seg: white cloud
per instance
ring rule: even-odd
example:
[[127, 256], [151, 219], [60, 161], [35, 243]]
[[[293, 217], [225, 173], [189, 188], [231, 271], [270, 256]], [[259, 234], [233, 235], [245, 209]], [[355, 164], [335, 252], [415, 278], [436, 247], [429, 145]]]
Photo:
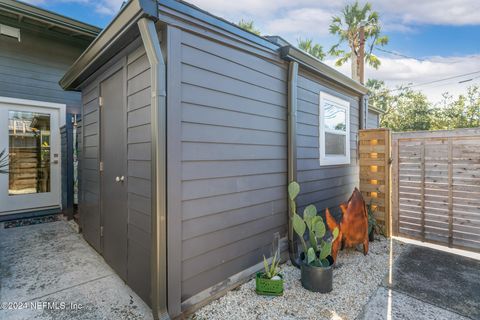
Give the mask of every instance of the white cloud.
[[[327, 34], [332, 15], [338, 14], [345, 5], [354, 0], [333, 0], [329, 1], [307, 0], [292, 1], [278, 0], [252, 0], [234, 1], [212, 0], [188, 0], [201, 8], [235, 22], [243, 18], [253, 20], [263, 34], [280, 35], [295, 45], [297, 38], [313, 38], [318, 41], [327, 49], [336, 40]], [[480, 25], [480, 0], [424, 0], [420, 1], [400, 0], [369, 0], [376, 11], [380, 12], [381, 18], [385, 31], [392, 31], [410, 33], [416, 32], [419, 25], [448, 25], [452, 26], [467, 25]], [[480, 70], [480, 55], [464, 57], [431, 57], [425, 60], [405, 59], [394, 59], [387, 57], [382, 57], [382, 64], [379, 70], [366, 69], [366, 76], [383, 80], [392, 88], [398, 85], [412, 83], [417, 84], [475, 71]], [[460, 80], [469, 78], [465, 77], [416, 88], [426, 93], [428, 97], [434, 101], [439, 100], [444, 90], [456, 94], [462, 93], [471, 84], [480, 82], [480, 78], [463, 84], [457, 84]], [[350, 64], [348, 63], [339, 69], [347, 75], [350, 75]], [[333, 65], [333, 59], [326, 62]]]
[[[318, 26], [322, 27], [325, 23], [324, 19], [330, 21], [330, 15], [325, 17], [324, 13], [338, 12], [347, 4], [353, 0], [333, 0], [329, 1], [307, 0], [246, 0], [238, 1], [216, 0], [187, 0], [203, 9], [232, 21], [237, 21], [243, 18], [252, 19], [263, 25], [271, 23], [275, 26], [274, 30], [279, 29], [273, 20], [291, 17], [286, 22], [293, 21], [301, 25], [311, 25], [312, 16], [315, 21], [322, 21]], [[420, 1], [402, 0], [370, 0], [375, 10], [380, 12], [382, 17], [387, 21], [386, 25], [397, 30], [410, 30], [411, 25], [420, 24], [465, 25], [480, 25], [480, 1], [476, 0], [424, 0]], [[51, 5], [64, 2], [87, 3], [95, 7], [98, 12], [109, 15], [114, 15], [120, 8], [123, 0], [23, 0], [34, 5], [45, 4]], [[303, 12], [307, 8], [313, 10], [311, 14]], [[298, 29], [295, 24], [289, 26]], [[295, 12], [302, 14], [296, 16]]]
[[408, 25], [413, 24], [458, 25], [476, 25], [480, 24], [480, 1], [476, 0], [432, 0], [416, 1], [394, 0], [385, 1], [383, 0], [373, 0], [372, 4], [374, 8], [390, 19], [398, 19], [400, 23]]
[[95, 9], [98, 13], [106, 15], [115, 15], [121, 8], [122, 4], [125, 0], [102, 0], [100, 1], [94, 1], [91, 3], [96, 3]]
[[329, 26], [332, 14], [331, 12], [322, 9], [308, 8], [302, 8], [289, 11], [285, 16], [273, 19], [265, 24], [265, 30], [270, 34], [278, 35], [289, 33], [305, 33], [306, 29], [310, 34], [321, 35], [326, 35], [329, 31]]
[[[367, 66], [366, 71], [366, 79], [370, 78], [384, 80], [388, 86], [392, 89], [400, 85], [407, 85], [411, 84], [415, 85], [447, 78], [454, 76], [480, 71], [480, 55], [460, 57], [432, 57], [423, 61], [412, 59], [394, 59], [382, 57], [382, 64], [378, 70], [372, 68]], [[435, 102], [440, 100], [442, 94], [446, 91], [452, 94], [457, 95], [465, 92], [467, 87], [476, 84], [480, 84], [480, 73], [475, 74], [429, 84], [412, 87], [412, 89], [419, 90], [426, 94], [431, 101]], [[350, 77], [350, 66], [348, 63], [337, 69]], [[328, 65], [334, 66], [334, 59], [325, 61]], [[459, 84], [459, 81], [472, 79], [474, 80]]]
[[[192, 3], [210, 12], [235, 22], [242, 18], [254, 20], [259, 27], [264, 27], [263, 32], [270, 34], [274, 32], [294, 33], [302, 27], [308, 27], [302, 32], [321, 35], [327, 33], [331, 17], [334, 13], [338, 13], [347, 4], [352, 3], [352, 0], [337, 0], [327, 1], [305, 0], [292, 1], [286, 0], [250, 0], [236, 1], [214, 0], [188, 0]], [[370, 0], [374, 9], [380, 13], [386, 30], [406, 32], [411, 32], [416, 25], [426, 24], [443, 25], [480, 25], [480, 0], [424, 0], [420, 1], [400, 0]]]
[[282, 11], [287, 9], [300, 7], [304, 4], [305, 0], [294, 1], [284, 0], [248, 0], [236, 1], [214, 0], [189, 0], [188, 2], [214, 14], [233, 21], [237, 21], [243, 18], [260, 17], [273, 16]]
[[40, 5], [45, 3], [47, 1], [45, 0], [23, 0], [23, 2], [28, 3], [34, 5]]

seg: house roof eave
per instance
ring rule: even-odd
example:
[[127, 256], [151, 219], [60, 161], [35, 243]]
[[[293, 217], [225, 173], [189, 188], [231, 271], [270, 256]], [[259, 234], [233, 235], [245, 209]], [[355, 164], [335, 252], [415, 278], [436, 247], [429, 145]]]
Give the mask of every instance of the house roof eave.
[[296, 61], [302, 66], [315, 72], [320, 74], [325, 77], [335, 82], [344, 87], [346, 87], [363, 96], [364, 95], [368, 94], [368, 88], [367, 88], [358, 82], [345, 75], [305, 52], [291, 45], [288, 45], [281, 48], [280, 53], [283, 59]]
[[20, 18], [27, 17], [33, 20], [73, 32], [94, 39], [102, 29], [100, 28], [56, 13], [21, 2], [12, 0], [0, 0], [0, 11], [8, 12], [17, 16]]
[[146, 0], [130, 0], [127, 4], [123, 6], [121, 10], [108, 26], [104, 29], [67, 71], [59, 82], [60, 86], [66, 90], [78, 90], [78, 87], [84, 79], [82, 75], [94, 73], [100, 66], [99, 58], [104, 56], [115, 44], [120, 47], [117, 42], [125, 38], [124, 36], [128, 33], [140, 18], [145, 16], [154, 17], [158, 16], [158, 10], [156, 1]]

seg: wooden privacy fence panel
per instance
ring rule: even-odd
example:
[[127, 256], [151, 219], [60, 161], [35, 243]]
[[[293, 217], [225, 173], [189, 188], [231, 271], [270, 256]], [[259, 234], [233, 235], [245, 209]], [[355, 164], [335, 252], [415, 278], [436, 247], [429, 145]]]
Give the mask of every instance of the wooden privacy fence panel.
[[480, 251], [480, 129], [463, 129], [462, 130], [423, 132], [393, 133], [392, 138], [393, 158], [394, 164], [392, 172], [393, 180], [393, 232], [398, 235], [464, 249]]
[[383, 226], [384, 234], [390, 236], [390, 163], [391, 155], [390, 151], [391, 135], [389, 129], [368, 129], [366, 130], [360, 130], [359, 136], [360, 178], [360, 190], [367, 204], [372, 206], [377, 223]]

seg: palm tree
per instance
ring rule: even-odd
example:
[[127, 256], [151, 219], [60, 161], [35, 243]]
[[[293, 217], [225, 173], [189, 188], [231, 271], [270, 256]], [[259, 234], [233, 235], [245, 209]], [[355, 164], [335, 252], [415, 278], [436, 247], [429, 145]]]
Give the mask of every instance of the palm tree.
[[251, 20], [243, 20], [243, 19], [239, 21], [237, 25], [241, 28], [254, 34], [259, 35], [261, 34], [260, 30], [259, 30], [254, 26], [254, 22]]
[[[332, 17], [332, 22], [329, 27], [330, 33], [339, 36], [339, 41], [330, 49], [329, 54], [339, 57], [336, 62], [336, 66], [340, 66], [350, 60], [352, 64], [351, 70], [352, 78], [363, 83], [363, 79], [359, 79], [358, 68], [360, 61], [358, 60], [359, 56], [360, 42], [360, 29], [362, 25], [364, 26], [366, 51], [365, 52], [365, 62], [376, 69], [378, 69], [381, 63], [379, 59], [373, 52], [375, 46], [385, 46], [388, 42], [388, 37], [381, 34], [381, 29], [378, 12], [372, 10], [371, 4], [367, 3], [361, 8], [357, 0], [354, 4], [346, 6], [343, 10], [341, 16], [336, 16]], [[340, 47], [344, 43], [348, 43], [348, 52]]]
[[0, 151], [0, 174], [8, 174], [9, 161], [9, 157], [7, 152], [4, 148], [4, 150]]
[[323, 60], [325, 58], [325, 54], [321, 45], [317, 44], [313, 44], [313, 40], [312, 39], [308, 39], [302, 40], [304, 39], [297, 39], [298, 47], [302, 50], [319, 59], [319, 60]]

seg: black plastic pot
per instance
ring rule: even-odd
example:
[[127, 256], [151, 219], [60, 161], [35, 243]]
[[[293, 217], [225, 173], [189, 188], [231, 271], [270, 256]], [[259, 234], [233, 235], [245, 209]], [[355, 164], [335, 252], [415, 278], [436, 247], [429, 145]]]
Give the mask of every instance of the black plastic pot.
[[333, 282], [333, 271], [332, 266], [326, 267], [318, 267], [309, 265], [303, 262], [301, 266], [301, 282], [303, 287], [308, 290], [314, 292], [327, 293], [333, 290], [332, 284]]
[[305, 263], [305, 257], [304, 253], [300, 254], [301, 262], [301, 282], [303, 287], [308, 290], [314, 292], [327, 293], [332, 291], [333, 277], [333, 270], [334, 262], [333, 257], [329, 255], [326, 259], [330, 262], [330, 267], [318, 267], [309, 265]]
[[372, 242], [374, 241], [374, 232], [373, 227], [371, 231], [369, 234], [369, 241]]

